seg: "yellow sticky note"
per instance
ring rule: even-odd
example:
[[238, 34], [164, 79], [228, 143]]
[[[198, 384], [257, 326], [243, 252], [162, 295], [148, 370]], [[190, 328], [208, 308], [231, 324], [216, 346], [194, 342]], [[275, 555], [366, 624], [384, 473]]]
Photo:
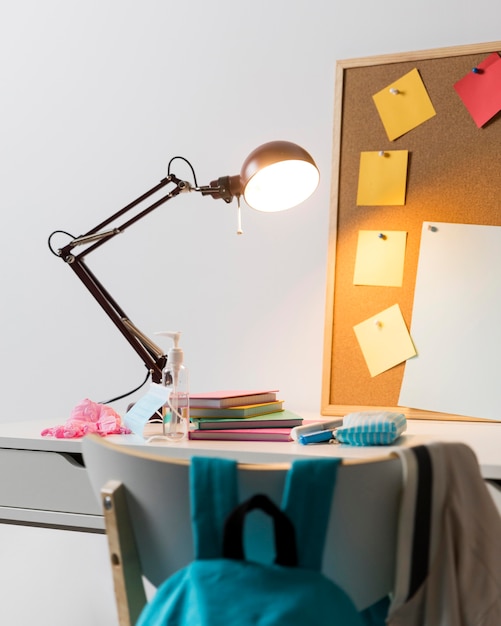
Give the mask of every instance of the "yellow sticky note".
[[360, 230], [358, 236], [358, 241], [354, 274], [354, 285], [371, 285], [400, 287], [402, 285], [407, 234], [405, 231], [374, 231]]
[[408, 150], [392, 150], [394, 151], [361, 152], [357, 196], [357, 205], [375, 206], [390, 205], [405, 205], [408, 158]]
[[398, 304], [396, 304], [359, 324], [353, 327], [371, 376], [373, 377], [416, 355], [415, 349]]
[[414, 69], [374, 95], [373, 99], [389, 139], [393, 140], [408, 132], [437, 114], [436, 113], [425, 86], [417, 69]]

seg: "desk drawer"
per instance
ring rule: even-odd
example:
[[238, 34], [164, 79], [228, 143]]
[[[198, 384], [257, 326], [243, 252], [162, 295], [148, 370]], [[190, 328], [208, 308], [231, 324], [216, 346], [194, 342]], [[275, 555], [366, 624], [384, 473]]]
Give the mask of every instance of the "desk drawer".
[[2, 448], [0, 452], [0, 507], [13, 507], [23, 509], [81, 514], [86, 515], [102, 515], [100, 505], [92, 491], [85, 467], [78, 462], [78, 458], [66, 453], [10, 449]]

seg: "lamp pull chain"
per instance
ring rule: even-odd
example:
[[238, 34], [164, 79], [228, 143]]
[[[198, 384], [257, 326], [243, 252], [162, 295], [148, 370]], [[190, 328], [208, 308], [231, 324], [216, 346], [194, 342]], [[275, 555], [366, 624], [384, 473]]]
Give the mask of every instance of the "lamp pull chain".
[[237, 234], [239, 235], [243, 234], [241, 219], [241, 211], [240, 200], [240, 196], [237, 196]]

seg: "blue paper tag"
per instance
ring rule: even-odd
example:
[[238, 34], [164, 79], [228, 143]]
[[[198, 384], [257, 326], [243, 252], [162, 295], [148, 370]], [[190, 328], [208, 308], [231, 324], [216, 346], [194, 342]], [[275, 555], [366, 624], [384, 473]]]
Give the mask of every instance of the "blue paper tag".
[[143, 436], [144, 427], [150, 418], [167, 402], [169, 394], [169, 388], [157, 383], [151, 383], [150, 388], [146, 395], [136, 402], [130, 410], [125, 415], [123, 419], [125, 425], [135, 434]]

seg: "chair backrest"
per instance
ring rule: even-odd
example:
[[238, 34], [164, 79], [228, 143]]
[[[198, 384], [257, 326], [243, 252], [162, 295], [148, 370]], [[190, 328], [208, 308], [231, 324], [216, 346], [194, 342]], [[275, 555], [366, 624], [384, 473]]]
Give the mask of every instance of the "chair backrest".
[[[194, 559], [194, 555], [190, 517], [189, 488], [189, 459], [169, 458], [167, 449], [162, 449], [162, 453], [149, 450], [142, 451], [115, 444], [96, 436], [88, 436], [83, 441], [83, 454], [89, 477], [96, 495], [102, 501], [114, 578], [115, 589], [121, 625], [133, 624], [145, 601], [141, 574], [155, 586]], [[394, 581], [396, 541], [400, 500], [402, 489], [402, 468], [399, 458], [387, 456], [370, 461], [344, 461], [339, 468], [326, 541], [323, 571], [348, 593], [360, 611], [391, 592]], [[290, 465], [285, 463], [239, 464], [238, 473], [240, 500], [245, 499], [256, 493], [264, 493], [280, 505], [285, 477]], [[245, 526], [249, 536], [262, 535], [264, 520], [257, 519]], [[264, 552], [259, 558], [268, 557]]]

